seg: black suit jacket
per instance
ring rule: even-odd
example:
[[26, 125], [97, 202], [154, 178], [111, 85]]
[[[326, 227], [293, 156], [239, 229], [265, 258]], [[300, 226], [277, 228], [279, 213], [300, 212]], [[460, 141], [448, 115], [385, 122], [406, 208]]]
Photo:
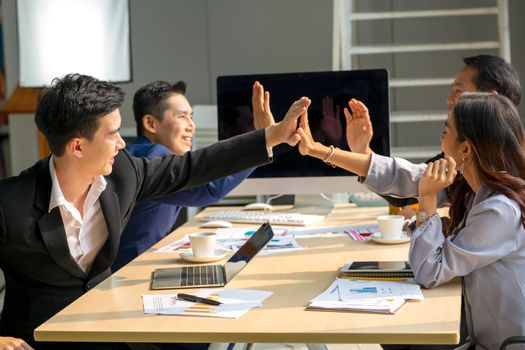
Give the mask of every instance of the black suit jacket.
[[79, 267], [70, 254], [59, 209], [48, 210], [52, 183], [49, 170], [49, 158], [40, 161], [17, 176], [0, 181], [0, 268], [4, 271], [6, 282], [5, 304], [0, 323], [1, 334], [21, 338], [35, 346], [32, 330], [110, 275], [110, 267], [117, 251], [120, 235], [136, 202], [157, 197], [214, 180], [269, 161], [265, 143], [264, 130], [257, 130], [182, 156], [171, 156], [149, 160], [130, 156], [126, 150], [121, 150], [115, 159], [112, 173], [106, 177], [107, 185], [100, 197], [100, 204], [108, 229], [109, 237], [96, 257], [89, 271], [85, 272]]

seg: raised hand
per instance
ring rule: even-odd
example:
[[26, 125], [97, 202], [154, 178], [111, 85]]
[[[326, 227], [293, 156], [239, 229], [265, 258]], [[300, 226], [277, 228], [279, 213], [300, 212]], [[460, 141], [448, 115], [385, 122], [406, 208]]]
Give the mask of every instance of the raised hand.
[[308, 97], [303, 97], [293, 103], [282, 121], [271, 125], [266, 128], [266, 143], [267, 147], [272, 147], [284, 142], [288, 143], [289, 145], [294, 146], [300, 141], [300, 137], [297, 131], [297, 123], [299, 118], [307, 109], [311, 105], [311, 101]]
[[320, 142], [314, 140], [309, 127], [307, 110], [300, 116], [300, 125], [296, 132], [300, 136], [299, 151], [302, 155], [307, 155], [328, 162], [333, 166], [337, 166], [362, 176], [366, 176], [370, 166], [371, 154], [364, 154], [351, 152], [339, 149], [332, 146], [328, 147]]
[[427, 168], [421, 178], [419, 184], [419, 193], [420, 197], [437, 195], [438, 192], [444, 189], [452, 184], [457, 174], [456, 163], [452, 157], [445, 155], [445, 158], [443, 158], [428, 164]]
[[370, 142], [373, 136], [373, 130], [368, 109], [362, 102], [355, 99], [351, 99], [348, 104], [352, 112], [345, 108], [344, 111], [346, 122], [346, 136], [348, 144], [352, 152], [369, 154], [373, 152], [370, 147]]
[[264, 86], [257, 81], [253, 84], [252, 91], [252, 103], [253, 111], [254, 125], [255, 129], [264, 128], [271, 125], [275, 123], [275, 121], [270, 108], [270, 94], [268, 91], [264, 91]]
[[308, 155], [313, 151], [315, 142], [313, 138], [309, 127], [308, 116], [307, 110], [300, 117], [300, 127], [296, 130], [300, 137], [299, 147], [299, 152], [303, 155]]

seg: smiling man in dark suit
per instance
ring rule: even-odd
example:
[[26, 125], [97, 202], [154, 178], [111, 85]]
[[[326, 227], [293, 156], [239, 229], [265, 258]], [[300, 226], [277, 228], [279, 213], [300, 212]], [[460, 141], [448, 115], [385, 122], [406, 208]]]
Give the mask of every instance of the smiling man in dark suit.
[[17, 176], [0, 181], [0, 267], [5, 272], [6, 284], [5, 304], [0, 326], [0, 349], [63, 348], [119, 348], [119, 344], [64, 344], [36, 343], [33, 338], [34, 329], [49, 318], [110, 275], [110, 266], [117, 252], [120, 235], [136, 202], [157, 197], [195, 186], [271, 161], [271, 147], [283, 142], [295, 145], [299, 140], [296, 130], [298, 116], [305, 112], [310, 103], [306, 97], [294, 102], [283, 121], [181, 156], [170, 156], [149, 160], [133, 157], [124, 149], [125, 143], [119, 133], [121, 122], [119, 108], [124, 98], [122, 90], [112, 84], [79, 74], [70, 74], [56, 81], [40, 100], [35, 117], [36, 124], [48, 141], [52, 155], [40, 161]]

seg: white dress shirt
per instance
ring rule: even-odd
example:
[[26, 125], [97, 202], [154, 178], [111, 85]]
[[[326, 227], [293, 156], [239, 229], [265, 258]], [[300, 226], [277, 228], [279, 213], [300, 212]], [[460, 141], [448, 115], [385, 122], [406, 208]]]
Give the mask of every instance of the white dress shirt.
[[56, 173], [53, 156], [51, 156], [49, 165], [52, 182], [52, 188], [49, 208], [49, 212], [56, 207], [59, 207], [65, 230], [69, 249], [71, 255], [84, 272], [88, 272], [96, 256], [104, 244], [108, 237], [108, 231], [104, 217], [101, 210], [99, 199], [100, 195], [106, 187], [106, 181], [103, 176], [95, 177], [90, 187], [83, 206], [83, 214], [81, 215], [74, 205], [66, 200], [61, 189]]

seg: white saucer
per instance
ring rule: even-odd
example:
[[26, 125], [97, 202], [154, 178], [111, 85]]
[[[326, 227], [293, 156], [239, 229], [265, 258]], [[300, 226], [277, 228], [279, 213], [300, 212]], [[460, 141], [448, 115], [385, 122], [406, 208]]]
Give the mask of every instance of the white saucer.
[[181, 251], [180, 256], [183, 260], [194, 263], [203, 263], [212, 262], [220, 260], [225, 257], [228, 252], [228, 251], [221, 249], [217, 249], [214, 256], [208, 257], [194, 257], [192, 252], [190, 251], [186, 252], [182, 252]]
[[395, 239], [385, 239], [381, 238], [380, 234], [376, 233], [370, 236], [372, 241], [373, 241], [380, 244], [400, 244], [410, 242], [410, 237], [406, 236], [406, 232], [403, 232], [403, 236], [401, 238]]

